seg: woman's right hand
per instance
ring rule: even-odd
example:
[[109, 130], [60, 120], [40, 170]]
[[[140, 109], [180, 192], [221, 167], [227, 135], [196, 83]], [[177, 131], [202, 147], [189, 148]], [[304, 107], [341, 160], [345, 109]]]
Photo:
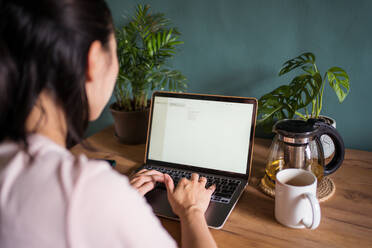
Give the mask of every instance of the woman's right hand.
[[215, 184], [206, 189], [205, 186], [208, 180], [204, 177], [199, 178], [199, 174], [193, 173], [190, 180], [186, 178], [182, 178], [175, 189], [174, 183], [172, 178], [168, 174], [164, 174], [164, 182], [166, 186], [167, 190], [168, 200], [171, 206], [174, 213], [178, 215], [181, 219], [192, 213], [197, 212], [204, 214], [208, 207], [210, 202], [211, 196], [215, 189]]

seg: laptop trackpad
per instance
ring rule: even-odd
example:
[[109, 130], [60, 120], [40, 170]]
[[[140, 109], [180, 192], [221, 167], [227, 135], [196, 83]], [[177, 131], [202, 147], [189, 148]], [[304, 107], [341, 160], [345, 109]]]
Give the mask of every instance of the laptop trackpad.
[[167, 191], [163, 189], [159, 188], [155, 188], [155, 189], [149, 192], [145, 195], [145, 197], [147, 201], [151, 206], [152, 207], [155, 214], [161, 216], [170, 218], [174, 218], [178, 219], [178, 216], [174, 214], [168, 201], [167, 196]]
[[[161, 188], [156, 188], [145, 195], [146, 200], [151, 206], [155, 214], [162, 217], [179, 220], [178, 216], [174, 214], [168, 201], [167, 196], [167, 191]], [[229, 204], [225, 204], [213, 202], [210, 202], [209, 206], [205, 214], [208, 226], [214, 228], [221, 228], [226, 220], [229, 214], [232, 209], [232, 202]]]

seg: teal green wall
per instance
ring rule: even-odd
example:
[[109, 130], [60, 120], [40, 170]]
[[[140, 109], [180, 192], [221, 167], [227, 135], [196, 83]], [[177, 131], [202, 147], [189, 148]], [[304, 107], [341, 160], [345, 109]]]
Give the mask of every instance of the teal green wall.
[[[144, 2], [150, 4], [155, 11], [165, 13], [183, 33], [182, 38], [185, 42], [179, 54], [172, 62], [174, 67], [181, 70], [189, 79], [189, 92], [207, 93], [259, 97], [283, 83], [288, 83], [290, 78], [279, 78], [276, 74], [284, 61], [307, 51], [316, 53], [318, 68], [323, 72], [331, 66], [340, 66], [348, 72], [351, 80], [351, 91], [343, 104], [339, 104], [335, 94], [326, 87], [323, 113], [337, 119], [337, 128], [344, 138], [347, 147], [372, 151], [372, 44], [372, 1], [300, 0], [196, 0], [159, 0]], [[125, 22], [121, 15], [132, 15], [135, 5], [140, 1], [109, 0], [108, 3], [112, 11], [116, 25], [121, 25]], [[112, 123], [112, 117], [106, 109], [100, 119], [90, 125], [88, 132], [88, 136]]]

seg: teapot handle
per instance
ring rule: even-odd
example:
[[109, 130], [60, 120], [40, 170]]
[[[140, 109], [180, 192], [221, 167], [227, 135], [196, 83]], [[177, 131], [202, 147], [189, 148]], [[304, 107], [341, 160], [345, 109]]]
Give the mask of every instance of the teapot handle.
[[332, 140], [334, 144], [335, 148], [335, 153], [331, 161], [326, 165], [324, 165], [324, 175], [326, 176], [335, 172], [341, 165], [344, 159], [345, 151], [344, 143], [342, 138], [335, 128], [332, 126], [326, 123], [322, 122], [316, 122], [315, 125], [319, 127], [319, 132], [318, 130], [316, 139], [319, 139], [319, 144], [320, 142], [320, 137], [325, 134], [329, 136]]

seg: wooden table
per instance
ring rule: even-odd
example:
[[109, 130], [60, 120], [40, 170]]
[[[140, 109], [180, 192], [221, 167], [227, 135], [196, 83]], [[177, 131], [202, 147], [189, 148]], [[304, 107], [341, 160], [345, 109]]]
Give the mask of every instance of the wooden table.
[[[271, 140], [260, 139], [256, 138], [254, 150], [252, 173], [250, 184], [246, 189], [226, 223], [221, 231], [210, 229], [220, 248], [226, 247], [230, 248], [235, 247], [372, 247], [372, 152], [347, 149], [344, 162], [340, 169], [331, 176], [336, 185], [336, 193], [332, 198], [321, 204], [322, 217], [320, 226], [315, 230], [300, 230], [287, 228], [274, 221], [274, 200], [260, 192], [257, 188], [258, 179], [263, 175], [266, 159], [268, 155], [268, 150]], [[74, 154], [84, 153], [91, 158], [115, 159], [117, 163], [116, 169], [121, 173], [128, 174], [143, 163], [145, 146], [141, 145], [132, 146], [119, 144], [113, 135], [113, 128], [112, 126], [86, 139], [98, 150], [94, 152], [83, 149], [80, 144], [71, 149]], [[160, 218], [163, 225], [179, 244], [180, 242], [180, 222]]]

